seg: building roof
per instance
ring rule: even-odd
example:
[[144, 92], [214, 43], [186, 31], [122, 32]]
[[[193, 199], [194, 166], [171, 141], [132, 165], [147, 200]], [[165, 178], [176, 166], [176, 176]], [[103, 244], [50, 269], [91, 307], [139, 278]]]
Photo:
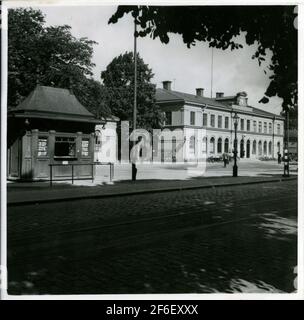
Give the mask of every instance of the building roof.
[[176, 91], [157, 88], [156, 91], [156, 101], [159, 102], [167, 102], [174, 101], [187, 102], [205, 105], [210, 105], [215, 106], [222, 107], [226, 108], [227, 106], [213, 99], [190, 94]]
[[58, 88], [38, 85], [18, 106], [9, 112], [17, 116], [37, 117], [48, 118], [61, 120], [93, 122], [101, 122], [101, 120], [97, 120], [93, 114], [86, 109], [68, 89]]
[[[235, 100], [236, 96], [225, 96], [218, 98], [209, 98], [181, 92], [176, 91], [157, 88], [156, 91], [156, 102], [167, 103], [172, 102], [191, 103], [200, 104], [203, 106], [207, 105], [216, 107], [224, 109], [228, 111], [232, 111], [233, 109], [232, 105], [229, 105], [231, 101]], [[268, 117], [275, 117], [279, 119], [283, 119], [283, 117], [254, 107], [250, 107], [252, 109], [252, 113], [261, 116]], [[251, 113], [250, 111], [244, 110], [244, 113]], [[238, 112], [242, 112], [240, 109]]]

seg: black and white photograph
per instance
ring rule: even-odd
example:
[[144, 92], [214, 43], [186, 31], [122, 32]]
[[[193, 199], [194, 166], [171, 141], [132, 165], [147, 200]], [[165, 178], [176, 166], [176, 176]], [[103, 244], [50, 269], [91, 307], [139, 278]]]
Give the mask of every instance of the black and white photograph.
[[303, 291], [303, 237], [302, 197], [303, 151], [303, 116], [298, 95], [300, 30], [299, 13], [303, 4], [288, 2], [243, 3], [197, 2], [191, 4], [169, 1], [162, 4], [89, 1], [4, 1], [1, 5], [1, 293], [1, 299], [72, 298], [77, 296], [114, 299], [124, 297], [190, 297], [204, 299], [280, 298], [282, 294], [288, 299], [299, 299]]

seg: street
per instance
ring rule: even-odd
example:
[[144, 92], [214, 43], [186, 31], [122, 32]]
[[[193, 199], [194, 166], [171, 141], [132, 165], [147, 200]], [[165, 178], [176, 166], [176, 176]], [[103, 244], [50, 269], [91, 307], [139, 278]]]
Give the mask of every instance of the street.
[[[233, 160], [225, 168], [222, 161], [213, 163], [209, 162], [199, 165], [195, 164], [159, 163], [145, 163], [137, 165], [137, 180], [157, 179], [162, 180], [183, 180], [198, 176], [211, 177], [226, 177], [232, 175]], [[276, 174], [282, 174], [284, 163], [278, 164], [277, 161], [266, 161], [242, 159], [238, 159], [238, 176], [270, 176]], [[131, 179], [131, 164], [117, 164], [114, 165], [115, 170], [114, 177], [114, 181], [125, 181]], [[108, 166], [96, 166], [96, 175], [94, 180], [94, 184], [106, 183], [110, 181], [109, 169]], [[291, 162], [290, 167], [290, 171], [292, 175], [297, 173], [297, 164]], [[79, 181], [73, 181], [77, 185], [89, 185], [90, 181]]]
[[200, 189], [115, 197], [9, 207], [7, 215], [8, 223], [8, 294], [87, 294], [152, 293], [191, 293], [282, 292], [295, 292], [295, 269], [297, 265], [297, 180], [239, 186]]

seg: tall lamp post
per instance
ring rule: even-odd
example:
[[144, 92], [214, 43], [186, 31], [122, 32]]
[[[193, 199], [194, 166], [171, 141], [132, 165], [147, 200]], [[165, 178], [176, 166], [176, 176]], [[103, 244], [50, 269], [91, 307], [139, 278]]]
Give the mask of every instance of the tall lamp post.
[[234, 146], [234, 158], [233, 173], [233, 177], [237, 177], [238, 175], [237, 158], [237, 129], [239, 118], [239, 117], [236, 112], [235, 112], [233, 117], [235, 133]]
[[[133, 114], [133, 132], [135, 133], [136, 128], [137, 114], [137, 36], [136, 31], [137, 33], [137, 27], [135, 19], [134, 21], [134, 95]], [[135, 162], [132, 162], [132, 181], [136, 181], [137, 170]], [[133, 148], [136, 144], [136, 143], [134, 140], [133, 144]]]
[[289, 153], [289, 112], [288, 108], [285, 112], [285, 123], [286, 121], [285, 130], [285, 145], [283, 158], [284, 164], [284, 172], [283, 176], [285, 177], [289, 177], [289, 162], [290, 158]]

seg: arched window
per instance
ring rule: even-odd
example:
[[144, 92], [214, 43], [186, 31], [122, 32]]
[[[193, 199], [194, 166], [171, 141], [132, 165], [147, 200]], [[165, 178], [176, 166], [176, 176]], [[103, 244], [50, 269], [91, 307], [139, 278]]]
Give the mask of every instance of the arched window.
[[277, 152], [280, 153], [281, 153], [280, 144], [280, 142], [277, 142]]
[[270, 141], [268, 145], [268, 151], [269, 155], [272, 155], [272, 142]]
[[99, 151], [101, 148], [101, 134], [100, 130], [95, 130], [95, 151]]
[[260, 140], [258, 143], [258, 155], [261, 156], [262, 154], [262, 143]]
[[195, 153], [195, 136], [191, 136], [190, 138], [189, 149], [191, 153]]
[[222, 153], [222, 138], [218, 138], [217, 147], [217, 151], [218, 153]]
[[263, 148], [263, 155], [267, 155], [267, 143], [268, 142], [264, 141]]
[[161, 162], [164, 162], [165, 160], [165, 142], [164, 137], [161, 137]]
[[250, 158], [250, 140], [248, 139], [246, 143], [246, 158]]
[[224, 144], [224, 152], [227, 153], [229, 152], [229, 140], [230, 139], [226, 138]]
[[176, 162], [176, 138], [174, 135], [172, 138], [172, 162]]
[[205, 153], [207, 152], [207, 137], [204, 137], [202, 141], [202, 152]]
[[210, 140], [210, 153], [214, 153], [215, 151], [215, 139], [213, 136]]
[[252, 150], [252, 154], [256, 155], [256, 140], [253, 141]]

